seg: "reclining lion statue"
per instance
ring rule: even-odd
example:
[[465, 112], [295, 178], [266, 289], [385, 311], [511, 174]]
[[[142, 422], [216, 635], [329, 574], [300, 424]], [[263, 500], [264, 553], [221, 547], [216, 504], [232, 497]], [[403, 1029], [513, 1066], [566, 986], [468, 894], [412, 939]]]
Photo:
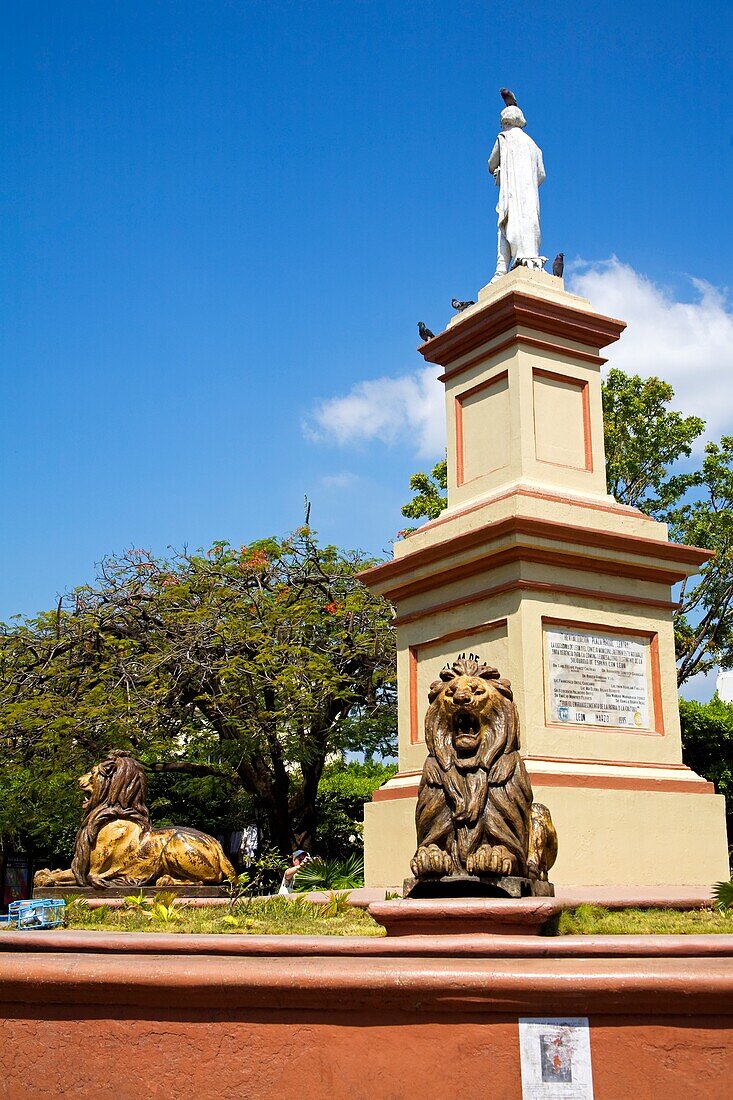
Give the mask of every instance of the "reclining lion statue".
[[107, 757], [78, 780], [86, 796], [82, 823], [76, 838], [71, 869], [58, 871], [40, 870], [34, 876], [34, 887], [74, 885], [101, 888], [116, 886], [142, 887], [148, 885], [163, 887], [193, 884], [218, 884], [225, 880], [234, 880], [236, 873], [219, 843], [211, 837], [194, 829], [177, 826], [152, 829], [146, 802], [147, 786], [144, 770], [139, 761], [123, 750], [112, 750]]
[[545, 883], [557, 853], [557, 837], [547, 808], [533, 803], [531, 785], [519, 751], [519, 720], [509, 681], [501, 678], [498, 671], [472, 655], [463, 655], [440, 672], [440, 679], [431, 685], [425, 724], [425, 739], [428, 751], [419, 788], [416, 816], [418, 846], [410, 865], [415, 878], [458, 875], [518, 876]]

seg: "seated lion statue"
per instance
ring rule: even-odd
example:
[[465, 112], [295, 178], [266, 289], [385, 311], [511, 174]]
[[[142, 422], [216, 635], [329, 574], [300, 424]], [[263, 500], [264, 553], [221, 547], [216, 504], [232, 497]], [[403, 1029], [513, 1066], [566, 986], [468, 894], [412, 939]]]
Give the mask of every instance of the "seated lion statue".
[[113, 750], [78, 781], [86, 796], [82, 824], [76, 838], [71, 869], [58, 871], [39, 870], [34, 877], [34, 887], [74, 885], [95, 887], [155, 885], [161, 887], [194, 884], [216, 884], [236, 878], [236, 873], [217, 840], [194, 829], [177, 826], [155, 829], [151, 827], [146, 801], [147, 786], [143, 766], [125, 750]]
[[418, 847], [410, 866], [417, 880], [424, 876], [493, 874], [528, 877], [544, 882], [557, 854], [557, 837], [547, 808], [533, 802], [530, 782], [519, 749], [519, 719], [509, 682], [473, 654], [447, 665], [429, 689], [429, 706], [425, 721], [425, 739], [428, 751], [419, 788], [416, 817]]

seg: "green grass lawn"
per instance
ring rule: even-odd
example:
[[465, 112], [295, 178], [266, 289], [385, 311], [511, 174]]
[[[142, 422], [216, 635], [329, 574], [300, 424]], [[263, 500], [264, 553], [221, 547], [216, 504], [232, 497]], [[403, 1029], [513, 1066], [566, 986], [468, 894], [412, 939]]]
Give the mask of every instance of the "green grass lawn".
[[[103, 906], [93, 909], [77, 898], [67, 905], [66, 915], [68, 928], [114, 932], [233, 933], [260, 935], [285, 935], [382, 936], [386, 931], [363, 910], [348, 906], [346, 893], [334, 894], [329, 904], [315, 904], [302, 897], [255, 898], [237, 901], [230, 906], [207, 905], [194, 907], [176, 903], [174, 894], [161, 892], [155, 900], [136, 900], [118, 908]], [[594, 905], [584, 905], [563, 912], [549, 922], [542, 931], [545, 936], [645, 934], [733, 934], [733, 911], [653, 909], [608, 910]]]
[[733, 911], [723, 912], [711, 909], [681, 911], [673, 909], [634, 909], [611, 910], [592, 905], [582, 905], [575, 909], [565, 910], [545, 926], [544, 935], [621, 935], [678, 934], [733, 934]]
[[74, 902], [67, 910], [68, 927], [74, 929], [132, 932], [217, 933], [242, 933], [258, 935], [291, 935], [380, 936], [386, 933], [364, 910], [350, 907], [336, 894], [336, 900], [326, 905], [315, 904], [298, 897], [255, 898], [238, 902], [231, 906], [191, 906], [161, 903], [113, 908], [104, 906], [96, 909]]

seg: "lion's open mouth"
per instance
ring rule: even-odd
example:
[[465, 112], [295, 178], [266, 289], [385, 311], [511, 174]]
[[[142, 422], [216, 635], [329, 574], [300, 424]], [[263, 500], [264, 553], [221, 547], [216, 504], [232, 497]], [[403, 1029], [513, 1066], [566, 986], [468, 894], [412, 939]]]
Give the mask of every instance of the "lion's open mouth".
[[477, 715], [465, 709], [462, 709], [454, 715], [453, 723], [455, 732], [458, 737], [474, 737], [480, 733], [480, 721]]
[[457, 752], [461, 754], [473, 754], [477, 749], [481, 736], [481, 725], [479, 716], [467, 708], [460, 708], [453, 716], [453, 743]]

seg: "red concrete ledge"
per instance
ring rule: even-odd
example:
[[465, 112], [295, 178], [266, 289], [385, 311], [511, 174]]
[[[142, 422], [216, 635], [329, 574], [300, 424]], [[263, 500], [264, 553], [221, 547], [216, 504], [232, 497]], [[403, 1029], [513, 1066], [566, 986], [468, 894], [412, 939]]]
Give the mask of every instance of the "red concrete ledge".
[[249, 1009], [274, 1011], [315, 1010], [338, 1013], [341, 1017], [367, 1010], [429, 1013], [454, 1012], [510, 1015], [575, 1014], [688, 1016], [696, 1013], [733, 1016], [733, 962], [724, 958], [490, 959], [432, 958], [242, 957], [127, 955], [82, 955], [22, 952], [0, 955], [0, 1004], [35, 1007], [34, 1013], [47, 1013], [52, 1005], [67, 1005], [80, 1015], [99, 1007], [176, 1010], [194, 1014], [202, 1009], [222, 1011]]
[[633, 1095], [634, 1100], [688, 1100], [692, 1097], [727, 1098], [733, 1063], [733, 937], [519, 937], [459, 936], [386, 938], [296, 937], [59, 931], [0, 933], [0, 1094], [11, 1098], [72, 1095], [110, 1100], [135, 1100], [153, 1094], [176, 1100], [271, 1100], [273, 1094], [316, 1100], [331, 1096], [360, 1100], [390, 1100], [408, 1093], [447, 1100], [463, 1095], [518, 1099], [521, 1089], [518, 1016], [589, 1016], [595, 1095], [601, 1100]]
[[[562, 903], [563, 908], [574, 908], [583, 904], [591, 904], [610, 909], [635, 908], [672, 908], [682, 910], [708, 908], [713, 904], [710, 886], [593, 887], [557, 886], [555, 900]], [[349, 905], [356, 908], [368, 908], [370, 904], [384, 902], [386, 893], [401, 892], [401, 884], [390, 889], [369, 887], [360, 887], [347, 892]], [[230, 898], [193, 898], [178, 894], [175, 899], [176, 904], [189, 906], [193, 908], [204, 906], [224, 907], [232, 905]], [[105, 906], [115, 908], [125, 906], [124, 898], [98, 898], [85, 899], [90, 908]], [[314, 891], [295, 896], [317, 903], [327, 902], [332, 892]], [[278, 895], [262, 895], [257, 900], [266, 900]]]
[[562, 903], [564, 909], [576, 908], [581, 905], [596, 905], [613, 911], [628, 908], [661, 908], [681, 910], [697, 910], [711, 907], [713, 903], [711, 888], [707, 887], [650, 887], [646, 888], [596, 887], [556, 887], [556, 900]]
[[58, 930], [54, 931], [11, 931], [0, 933], [0, 966], [3, 952], [38, 953], [187, 955], [269, 957], [359, 957], [363, 958], [416, 957], [589, 958], [593, 957], [652, 958], [716, 957], [733, 959], [733, 935], [718, 934], [690, 935], [520, 936], [456, 935], [396, 937], [366, 937], [223, 934], [139, 933], [120, 933], [101, 931]]
[[389, 936], [411, 936], [423, 934], [441, 935], [450, 934], [492, 934], [509, 935], [538, 934], [544, 924], [563, 909], [563, 904], [552, 898], [539, 898], [532, 897], [519, 899], [459, 898], [442, 900], [435, 898], [397, 900], [371, 904], [368, 910], [373, 919], [385, 927]]

